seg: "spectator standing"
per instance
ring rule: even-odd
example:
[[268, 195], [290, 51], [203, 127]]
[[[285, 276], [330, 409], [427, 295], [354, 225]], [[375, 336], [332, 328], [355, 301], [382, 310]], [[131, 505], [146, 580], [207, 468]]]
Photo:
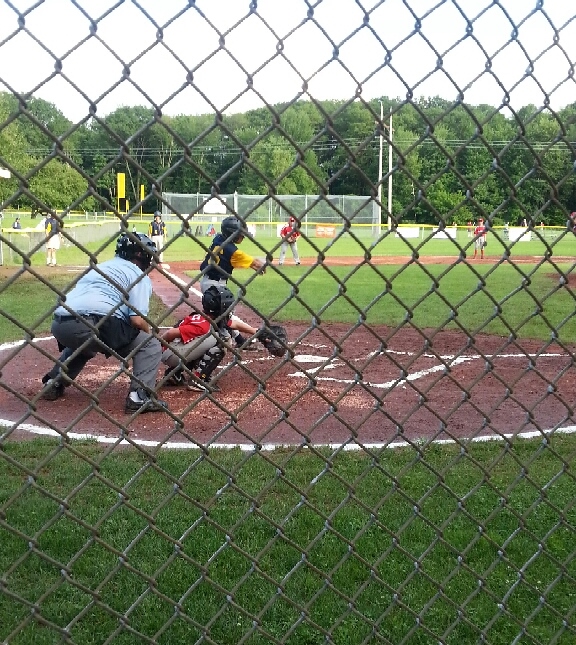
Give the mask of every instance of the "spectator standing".
[[161, 342], [151, 334], [149, 325], [143, 316], [148, 315], [153, 286], [147, 272], [156, 249], [147, 235], [123, 233], [117, 240], [115, 257], [98, 265], [98, 270], [92, 269], [82, 277], [67, 295], [65, 301], [56, 308], [51, 330], [63, 351], [54, 367], [42, 379], [44, 387], [40, 398], [52, 401], [64, 396], [65, 388], [71, 384], [91, 358], [100, 352], [110, 358], [113, 352], [123, 358], [130, 357], [133, 363], [132, 377], [125, 407], [126, 413], [163, 411], [167, 409], [167, 405], [155, 397], [156, 377], [162, 354]]
[[474, 231], [474, 254], [473, 258], [476, 259], [478, 250], [480, 252], [480, 259], [484, 259], [484, 249], [486, 245], [486, 237], [487, 233], [483, 218], [479, 218], [478, 223]]
[[154, 219], [150, 224], [148, 234], [156, 246], [159, 262], [163, 264], [163, 248], [165, 245], [167, 238], [166, 226], [162, 219], [162, 214], [157, 210], [154, 214]]
[[49, 214], [45, 221], [44, 227], [46, 238], [46, 266], [57, 266], [56, 257], [56, 251], [60, 249], [61, 235], [61, 225], [60, 223], [54, 214]]
[[473, 233], [474, 227], [472, 221], [468, 221], [467, 224], [467, 232], [468, 238], [472, 238], [473, 237]]
[[278, 264], [283, 265], [288, 246], [290, 247], [293, 258], [296, 265], [300, 265], [300, 260], [297, 247], [297, 240], [301, 235], [299, 230], [300, 224], [294, 217], [290, 217], [287, 225], [282, 228], [280, 232], [282, 239]]

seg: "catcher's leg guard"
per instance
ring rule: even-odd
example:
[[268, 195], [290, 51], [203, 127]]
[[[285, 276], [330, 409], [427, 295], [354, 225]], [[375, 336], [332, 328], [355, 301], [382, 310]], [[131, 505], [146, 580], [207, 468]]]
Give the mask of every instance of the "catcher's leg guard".
[[206, 353], [197, 362], [193, 374], [199, 379], [207, 383], [210, 379], [213, 372], [223, 359], [225, 355], [225, 350], [217, 345], [216, 345], [207, 350]]

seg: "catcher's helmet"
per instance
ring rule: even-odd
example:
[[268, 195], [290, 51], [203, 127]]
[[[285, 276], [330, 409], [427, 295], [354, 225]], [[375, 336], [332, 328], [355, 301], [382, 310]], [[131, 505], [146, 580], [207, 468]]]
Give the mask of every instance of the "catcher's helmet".
[[221, 224], [221, 233], [227, 238], [231, 238], [230, 241], [236, 241], [239, 237], [243, 237], [247, 235], [247, 230], [244, 224], [241, 220], [233, 216], [224, 218]]
[[130, 234], [124, 233], [117, 240], [115, 253], [118, 256], [129, 261], [136, 260], [143, 271], [149, 267], [153, 256], [157, 251], [156, 246], [152, 240], [146, 235], [138, 232]]
[[219, 285], [220, 286], [213, 285], [206, 290], [202, 297], [202, 304], [204, 312], [214, 318], [218, 318], [227, 311], [229, 316], [235, 301], [234, 295], [232, 293], [227, 287]]

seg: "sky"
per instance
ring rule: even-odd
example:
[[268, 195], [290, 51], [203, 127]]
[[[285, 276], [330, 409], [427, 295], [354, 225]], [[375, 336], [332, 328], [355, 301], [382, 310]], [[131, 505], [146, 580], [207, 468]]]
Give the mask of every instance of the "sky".
[[576, 101], [574, 69], [576, 62], [576, 11], [572, 0], [113, 0], [0, 0], [0, 91], [31, 93], [56, 105], [71, 121], [78, 122], [88, 115], [91, 102], [102, 117], [121, 106], [159, 106], [165, 115], [214, 113], [233, 114], [300, 97], [307, 99], [398, 98], [439, 96], [453, 101], [462, 93], [465, 103], [501, 106], [508, 99], [514, 110], [529, 104], [557, 109]]

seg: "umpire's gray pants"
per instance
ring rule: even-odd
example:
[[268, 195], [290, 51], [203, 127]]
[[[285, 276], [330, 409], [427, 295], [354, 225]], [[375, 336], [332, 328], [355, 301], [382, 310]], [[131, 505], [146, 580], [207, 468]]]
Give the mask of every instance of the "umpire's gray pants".
[[[66, 347], [59, 358], [60, 363], [64, 363], [64, 371], [71, 380], [75, 379], [89, 360], [99, 353], [107, 354], [107, 347], [97, 340], [95, 332], [81, 319], [75, 319], [60, 321], [55, 319], [52, 324], [51, 332], [61, 345]], [[133, 364], [132, 375], [130, 386], [131, 391], [138, 389], [142, 383], [151, 391], [155, 390], [157, 372], [162, 356], [162, 349], [159, 340], [141, 330], [135, 340], [123, 347], [121, 351], [116, 352], [124, 358], [131, 356]], [[56, 378], [62, 370], [57, 363], [49, 374], [51, 378]], [[95, 326], [97, 322], [93, 319], [86, 319]]]

